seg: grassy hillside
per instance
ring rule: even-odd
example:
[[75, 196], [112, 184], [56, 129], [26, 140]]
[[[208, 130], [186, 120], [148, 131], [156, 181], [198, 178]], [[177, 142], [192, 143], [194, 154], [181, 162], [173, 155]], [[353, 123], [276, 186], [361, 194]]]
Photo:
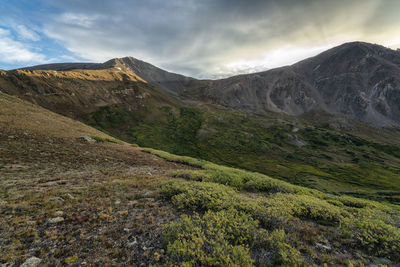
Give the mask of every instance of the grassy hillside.
[[[41, 265], [59, 266], [68, 265], [108, 266], [143, 264], [147, 266], [250, 266], [362, 266], [370, 264], [396, 265], [400, 263], [400, 206], [340, 195], [335, 195], [296, 185], [258, 173], [224, 166], [203, 160], [152, 149], [143, 149], [121, 142], [88, 126], [13, 97], [0, 94], [0, 246], [0, 264], [7, 266], [18, 266], [27, 261], [39, 261]], [[183, 135], [197, 125], [199, 120], [191, 120], [187, 124], [180, 116], [175, 123], [185, 129], [175, 134]], [[84, 135], [94, 136], [99, 142], [84, 142], [78, 138]], [[196, 110], [184, 110], [181, 116], [197, 116]]]
[[171, 201], [177, 210], [187, 213], [178, 220], [170, 223], [164, 227], [163, 237], [166, 254], [162, 261], [167, 266], [179, 265], [190, 266], [282, 266], [290, 266], [333, 265], [362, 266], [370, 261], [375, 261], [377, 256], [385, 258], [381, 263], [392, 263], [400, 261], [399, 255], [400, 245], [400, 207], [346, 196], [337, 196], [283, 182], [261, 174], [217, 165], [203, 160], [173, 155], [166, 152], [150, 149], [144, 150], [174, 162], [185, 163], [202, 169], [198, 170], [182, 170], [171, 173], [172, 177], [180, 178], [163, 183], [160, 188], [160, 198]]
[[[148, 106], [144, 109], [132, 112], [122, 106], [105, 107], [87, 116], [86, 121], [91, 125], [139, 145], [161, 149], [172, 153], [197, 157], [221, 164], [259, 172], [296, 184], [332, 193], [344, 193], [357, 196], [396, 203], [400, 202], [400, 147], [392, 143], [384, 143], [378, 138], [366, 138], [356, 132], [352, 133], [321, 123], [311, 124], [301, 120], [281, 116], [281, 119], [258, 116], [248, 113], [215, 108], [182, 106], [175, 107], [167, 106]], [[372, 137], [376, 130], [364, 126], [357, 128], [371, 131]]]

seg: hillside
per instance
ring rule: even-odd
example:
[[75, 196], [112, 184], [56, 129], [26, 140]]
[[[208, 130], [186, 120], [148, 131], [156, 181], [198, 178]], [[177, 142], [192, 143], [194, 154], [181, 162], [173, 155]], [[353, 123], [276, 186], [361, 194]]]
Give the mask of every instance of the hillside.
[[[346, 196], [334, 195], [294, 185], [257, 173], [221, 166], [202, 160], [174, 155], [154, 149], [143, 149], [119, 141], [83, 124], [12, 96], [0, 93], [0, 191], [0, 263], [6, 266], [40, 262], [41, 265], [105, 265], [138, 264], [202, 266], [206, 265], [219, 266], [311, 265], [360, 266], [371, 264], [395, 265], [400, 262], [398, 251], [400, 247], [400, 207]], [[97, 142], [82, 141], [81, 136], [92, 136]]]
[[[139, 148], [118, 141], [84, 124], [59, 115], [14, 97], [0, 93], [0, 221], [0, 264], [20, 266], [27, 258], [36, 257], [42, 260], [43, 265], [61, 265], [69, 262], [78, 264], [105, 265], [124, 262], [129, 263], [142, 262], [146, 264], [154, 261], [153, 252], [160, 248], [160, 227], [178, 216], [169, 203], [154, 199], [155, 189], [161, 181], [172, 179], [166, 175], [173, 170], [188, 169], [184, 165], [167, 162], [149, 154], [141, 152]], [[86, 142], [79, 139], [84, 136], [94, 138], [99, 142]]]
[[[366, 124], [319, 110], [312, 110], [297, 116], [267, 111], [260, 113], [232, 109], [210, 103], [190, 100], [177, 96], [186, 93], [179, 91], [184, 87], [210, 81], [200, 81], [165, 72], [151, 65], [133, 58], [114, 59], [103, 64], [55, 64], [5, 72], [0, 77], [0, 89], [4, 92], [14, 95], [66, 116], [79, 120], [126, 141], [183, 155], [193, 156], [217, 163], [259, 172], [296, 184], [332, 193], [345, 194], [394, 203], [399, 203], [400, 195], [400, 134], [396, 129], [386, 128], [376, 128]], [[334, 52], [330, 51], [326, 53], [298, 64], [312, 64], [316, 59], [325, 58]], [[164, 88], [169, 84], [176, 85], [180, 89], [173, 92]], [[338, 51], [348, 50], [346, 45]]]

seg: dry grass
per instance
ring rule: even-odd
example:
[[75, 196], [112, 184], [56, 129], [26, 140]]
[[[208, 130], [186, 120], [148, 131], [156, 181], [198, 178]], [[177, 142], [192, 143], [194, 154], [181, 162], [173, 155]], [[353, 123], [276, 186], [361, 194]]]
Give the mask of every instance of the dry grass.
[[103, 69], [101, 70], [79, 70], [63, 71], [41, 70], [37, 70], [33, 71], [29, 70], [16, 70], [20, 75], [24, 75], [32, 77], [41, 78], [46, 78], [50, 77], [54, 78], [71, 79], [77, 79], [97, 81], [99, 80], [106, 81], [123, 81], [124, 79], [128, 79], [135, 82], [142, 82], [147, 83], [142, 78], [132, 72], [124, 72], [116, 71], [112, 69]]
[[0, 92], [0, 127], [6, 129], [12, 129], [31, 132], [37, 134], [62, 138], [76, 138], [84, 136], [94, 135], [104, 137], [110, 137], [105, 134], [80, 122], [71, 119], [57, 114], [18, 98]]
[[[154, 253], [163, 254], [159, 236], [161, 227], [178, 216], [175, 211], [167, 202], [155, 199], [155, 191], [160, 183], [170, 179], [167, 174], [174, 170], [189, 167], [179, 164], [165, 161], [127, 144], [104, 143], [83, 143], [75, 138], [84, 135], [108, 136], [83, 124], [10, 96], [0, 94], [0, 264], [8, 263], [18, 266], [28, 258], [34, 256], [41, 258], [45, 265], [61, 265], [68, 263], [105, 266], [126, 263], [130, 264], [141, 262], [147, 265], [155, 263]], [[62, 217], [58, 223], [52, 223], [51, 219]]]

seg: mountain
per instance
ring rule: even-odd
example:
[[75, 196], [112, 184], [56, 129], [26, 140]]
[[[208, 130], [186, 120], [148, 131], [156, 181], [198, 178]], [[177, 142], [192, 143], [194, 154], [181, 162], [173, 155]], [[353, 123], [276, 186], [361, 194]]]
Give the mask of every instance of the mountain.
[[311, 58], [302, 61], [293, 65], [258, 73], [241, 75], [219, 80], [199, 80], [165, 71], [150, 64], [131, 57], [111, 60], [102, 64], [72, 63], [43, 65], [27, 68], [33, 70], [107, 69], [112, 68], [131, 71], [162, 91], [178, 96], [189, 101], [194, 100], [217, 104], [236, 109], [262, 113], [269, 111], [294, 115], [300, 115], [313, 110], [320, 110], [335, 115], [367, 123], [376, 127], [400, 126], [400, 51], [391, 50], [382, 46], [360, 42], [351, 42], [331, 49]]
[[73, 265], [106, 266], [116, 265], [187, 266], [311, 266], [320, 265], [347, 266], [351, 264], [360, 266], [384, 264], [395, 267], [399, 262], [400, 233], [398, 227], [400, 219], [400, 206], [324, 192], [291, 184], [262, 174], [220, 165], [195, 158], [175, 155], [162, 151], [134, 146], [116, 139], [84, 124], [13, 96], [0, 92], [0, 242], [1, 246], [0, 263], [4, 266], [56, 266]]
[[115, 58], [103, 63], [62, 63], [39, 65], [31, 67], [21, 68], [24, 70], [53, 70], [58, 71], [83, 70], [102, 70], [113, 69], [119, 71], [125, 71], [132, 72], [141, 77], [148, 82], [166, 91], [175, 95], [181, 93], [184, 88], [189, 87], [190, 82], [195, 80], [195, 79], [163, 70], [153, 65], [131, 57], [125, 57], [123, 58]]
[[321, 110], [331, 114], [342, 116], [355, 120], [365, 122], [378, 127], [400, 126], [400, 52], [377, 45], [358, 42], [344, 44], [293, 65], [254, 74], [241, 75], [225, 79], [207, 82], [194, 90], [188, 89], [185, 96], [210, 99], [212, 102], [233, 108], [262, 112], [266, 110], [294, 115], [299, 115], [314, 110]]

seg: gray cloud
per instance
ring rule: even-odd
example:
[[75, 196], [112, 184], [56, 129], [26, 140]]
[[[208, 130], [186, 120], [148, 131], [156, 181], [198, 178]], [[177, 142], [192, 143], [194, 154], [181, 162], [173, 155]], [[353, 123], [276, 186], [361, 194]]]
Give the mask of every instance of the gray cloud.
[[[198, 77], [211, 77], [272, 67], [293, 62], [285, 56], [284, 48], [288, 50], [297, 48], [304, 56], [310, 56], [307, 49], [312, 52], [347, 41], [357, 40], [372, 41], [385, 44], [391, 42], [390, 36], [385, 36], [381, 31], [400, 34], [400, 21], [396, 11], [400, 10], [400, 1], [392, 0], [285, 0], [278, 1], [258, 0], [249, 1], [241, 0], [172, 0], [168, 1], [158, 0], [137, 1], [119, 0], [110, 1], [88, 0], [84, 1], [76, 0], [65, 1], [55, 0], [47, 2], [58, 11], [43, 18], [43, 27], [47, 35], [60, 41], [70, 50], [81, 57], [94, 61], [103, 61], [112, 57], [133, 56], [171, 70]], [[277, 53], [278, 49], [282, 55], [282, 60]], [[294, 60], [302, 55], [293, 55]]]

